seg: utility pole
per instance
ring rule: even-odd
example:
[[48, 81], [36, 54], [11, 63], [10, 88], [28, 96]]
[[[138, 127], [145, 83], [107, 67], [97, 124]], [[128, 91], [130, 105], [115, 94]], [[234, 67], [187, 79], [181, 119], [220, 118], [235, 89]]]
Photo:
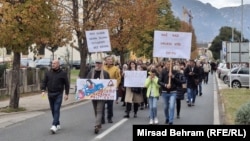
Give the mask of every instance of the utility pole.
[[241, 0], [241, 43], [243, 40], [243, 6], [244, 8], [243, 4], [243, 0]]
[[[241, 37], [239, 47], [240, 47], [239, 50], [241, 52], [241, 48], [243, 40], [243, 0], [241, 0]], [[241, 62], [241, 54], [239, 56], [240, 61], [239, 59], [240, 64]]]
[[233, 11], [233, 15], [232, 24], [232, 37], [231, 42], [234, 42], [234, 7], [232, 7]]
[[189, 18], [188, 21], [189, 25], [192, 26], [192, 21], [193, 17], [191, 11], [192, 10], [187, 10], [184, 6], [183, 9], [183, 14], [184, 18], [185, 18], [187, 14]]

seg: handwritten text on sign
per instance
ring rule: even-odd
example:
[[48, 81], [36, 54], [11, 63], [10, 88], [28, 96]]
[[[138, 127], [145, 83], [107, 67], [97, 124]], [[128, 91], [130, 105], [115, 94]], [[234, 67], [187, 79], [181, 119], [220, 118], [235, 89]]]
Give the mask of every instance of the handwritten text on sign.
[[190, 58], [191, 50], [191, 39], [192, 35], [191, 33], [183, 32], [177, 32], [159, 31], [155, 31], [154, 34], [154, 44], [153, 55], [154, 57], [177, 58], [184, 58], [188, 59]]
[[103, 29], [105, 30], [98, 30], [86, 31], [86, 36], [88, 48], [89, 52], [100, 52], [111, 51], [111, 47], [110, 42], [109, 34], [107, 29]]
[[125, 71], [124, 74], [125, 72], [124, 79], [124, 86], [127, 87], [144, 87], [144, 85], [147, 75], [147, 71]]

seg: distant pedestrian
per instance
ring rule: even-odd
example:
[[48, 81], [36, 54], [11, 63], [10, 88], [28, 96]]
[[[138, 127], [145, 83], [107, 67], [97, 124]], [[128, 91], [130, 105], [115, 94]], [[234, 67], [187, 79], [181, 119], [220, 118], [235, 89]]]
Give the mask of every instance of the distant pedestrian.
[[199, 81], [198, 86], [197, 84], [196, 95], [197, 95], [201, 96], [202, 94], [202, 82], [204, 79], [204, 71], [202, 62], [198, 61], [197, 64], [196, 64], [199, 71], [198, 77]]
[[[134, 118], [137, 118], [137, 115], [138, 109], [140, 105], [143, 101], [143, 96], [141, 92], [141, 88], [139, 87], [134, 88], [130, 87], [126, 87], [125, 101], [126, 103], [126, 112], [125, 110], [126, 114], [125, 113], [124, 118], [130, 118], [130, 113], [132, 109], [132, 105], [133, 105], [134, 113]], [[137, 71], [137, 66], [136, 62], [132, 61], [130, 61], [128, 67], [128, 71]]]
[[207, 84], [208, 83], [209, 73], [211, 71], [211, 67], [209, 63], [206, 61], [205, 62], [203, 65], [204, 73], [204, 84]]
[[119, 88], [120, 92], [119, 90], [121, 97], [121, 102], [123, 102], [123, 105], [121, 106], [126, 106], [125, 97], [126, 92], [126, 88], [124, 86], [124, 74], [127, 69], [128, 69], [128, 65], [127, 64], [123, 64], [123, 66], [121, 70], [121, 82], [119, 86]]
[[189, 62], [189, 66], [186, 67], [184, 71], [184, 75], [186, 76], [187, 80], [187, 88], [188, 102], [188, 106], [190, 107], [195, 105], [196, 94], [197, 88], [199, 81], [199, 70], [197, 66], [196, 67], [196, 62], [194, 60], [190, 60]]
[[[103, 127], [101, 126], [102, 122], [102, 116], [105, 104], [105, 100], [92, 100], [93, 107], [95, 116], [95, 126], [94, 131], [96, 134], [100, 132], [98, 131]], [[95, 68], [90, 71], [87, 76], [88, 79], [108, 79], [110, 78], [108, 72], [107, 73], [104, 69], [103, 71], [102, 65], [104, 63], [100, 60], [96, 60], [95, 64]]]
[[176, 107], [177, 119], [181, 118], [180, 117], [181, 105], [181, 100], [184, 100], [184, 96], [187, 90], [186, 85], [187, 87], [187, 82], [186, 78], [184, 74], [185, 65], [187, 65], [183, 62], [180, 62], [179, 65], [180, 66], [178, 71], [177, 69], [177, 74], [175, 76], [176, 81], [177, 81], [176, 102]]
[[[143, 87], [141, 91], [143, 96], [143, 102], [139, 105], [141, 110], [143, 110], [145, 107], [145, 109], [148, 108], [148, 99], [146, 95], [147, 91], [147, 88]], [[147, 71], [148, 73], [147, 66], [143, 64], [142, 66], [141, 64], [141, 70], [139, 71]]]
[[214, 71], [215, 73], [217, 69], [217, 66], [215, 62], [213, 61], [210, 63], [211, 67], [211, 73], [212, 75]]
[[48, 98], [53, 119], [52, 123], [52, 127], [50, 129], [53, 134], [57, 132], [57, 130], [61, 129], [60, 122], [60, 110], [63, 98], [63, 93], [65, 88], [65, 91], [64, 100], [68, 100], [69, 88], [69, 82], [67, 73], [65, 72], [60, 68], [60, 64], [59, 60], [53, 60], [52, 63], [52, 67], [50, 71], [46, 72], [41, 88], [42, 92], [42, 96], [46, 95], [45, 94], [46, 89], [48, 93]]

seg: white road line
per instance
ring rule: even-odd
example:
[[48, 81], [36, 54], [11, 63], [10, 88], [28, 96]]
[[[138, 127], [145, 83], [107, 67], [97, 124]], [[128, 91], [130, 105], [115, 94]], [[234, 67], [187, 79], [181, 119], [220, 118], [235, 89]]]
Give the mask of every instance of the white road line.
[[121, 125], [129, 119], [125, 118], [121, 120], [112, 126], [108, 129], [106, 130], [102, 133], [95, 137], [95, 140], [100, 140], [105, 136], [115, 129], [119, 126]]
[[217, 74], [215, 75], [214, 76], [213, 82], [214, 86], [214, 117], [213, 124], [217, 125], [220, 124], [219, 112], [218, 97], [218, 93], [217, 86], [215, 82], [215, 80], [217, 80], [217, 84], [220, 85], [217, 78]]

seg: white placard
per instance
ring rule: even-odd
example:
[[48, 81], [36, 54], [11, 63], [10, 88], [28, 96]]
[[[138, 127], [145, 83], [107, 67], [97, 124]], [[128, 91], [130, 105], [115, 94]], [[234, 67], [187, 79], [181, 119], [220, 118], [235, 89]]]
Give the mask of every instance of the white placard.
[[144, 84], [147, 77], [147, 71], [124, 71], [124, 86], [127, 87], [144, 87]]
[[109, 33], [107, 29], [102, 29], [104, 30], [97, 30], [85, 31], [86, 35], [87, 43], [89, 52], [100, 52], [111, 51], [111, 46], [110, 42]]
[[153, 57], [174, 58], [181, 58], [190, 59], [191, 51], [191, 45], [192, 33], [184, 32], [178, 32], [160, 31], [154, 31], [154, 42], [153, 53]]

